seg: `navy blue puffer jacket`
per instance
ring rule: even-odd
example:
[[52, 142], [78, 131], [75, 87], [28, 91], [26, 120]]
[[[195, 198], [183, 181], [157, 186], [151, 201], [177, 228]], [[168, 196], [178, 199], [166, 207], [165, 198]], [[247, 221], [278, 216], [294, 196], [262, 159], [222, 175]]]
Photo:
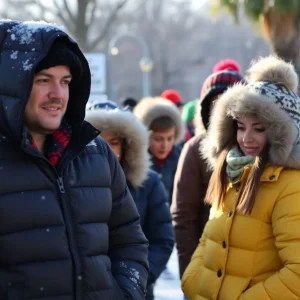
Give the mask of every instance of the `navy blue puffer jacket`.
[[[54, 27], [36, 23], [0, 22], [0, 45], [1, 49], [0, 80], [0, 299], [70, 300], [105, 299], [143, 299], [147, 280], [147, 241], [141, 229], [138, 213], [133, 200], [128, 190], [123, 172], [113, 153], [104, 141], [98, 137], [99, 131], [84, 121], [85, 107], [89, 95], [90, 85], [90, 73], [88, 64], [78, 47], [65, 33]], [[79, 56], [83, 66], [83, 76], [78, 84], [70, 93], [70, 100], [66, 115], [67, 120], [72, 126], [73, 134], [69, 145], [59, 162], [56, 168], [38, 151], [31, 147], [23, 123], [23, 114], [32, 84], [36, 64], [45, 57], [52, 43], [58, 37]], [[95, 173], [95, 168], [102, 171]]]
[[149, 256], [148, 254], [149, 267], [148, 286], [154, 283], [164, 269], [172, 252], [174, 244], [174, 237], [171, 217], [169, 203], [166, 196], [164, 188], [156, 172], [150, 170], [148, 174], [148, 178], [139, 188], [135, 189], [129, 184], [129, 188], [140, 215], [141, 225], [144, 232], [149, 242]]
[[147, 287], [147, 299], [153, 299], [153, 285], [156, 280], [164, 269], [172, 252], [174, 244], [174, 236], [169, 203], [164, 187], [156, 172], [150, 170], [150, 158], [148, 152], [148, 147], [149, 139], [148, 132], [144, 125], [129, 111], [124, 111], [120, 108], [108, 109], [106, 103], [102, 104], [104, 108], [98, 109], [96, 104], [91, 103], [91, 111], [87, 112], [86, 119], [99, 130], [110, 133], [121, 139], [123, 144], [123, 149], [121, 157], [121, 164], [124, 170], [130, 191], [134, 200], [140, 215], [141, 225], [146, 237], [149, 241], [148, 257], [149, 265], [149, 273]]
[[172, 150], [168, 157], [164, 160], [164, 162], [160, 165], [155, 157], [151, 155], [152, 165], [152, 169], [158, 173], [160, 178], [163, 183], [167, 193], [170, 205], [171, 205], [172, 201], [173, 187], [174, 183], [174, 179], [177, 168], [177, 166], [181, 151], [182, 147], [178, 145], [174, 145]]

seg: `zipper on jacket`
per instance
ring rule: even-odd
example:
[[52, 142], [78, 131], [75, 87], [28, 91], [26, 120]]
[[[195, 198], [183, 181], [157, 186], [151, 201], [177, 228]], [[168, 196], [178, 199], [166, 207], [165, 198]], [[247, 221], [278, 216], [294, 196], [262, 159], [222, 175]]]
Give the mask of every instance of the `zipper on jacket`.
[[65, 192], [65, 190], [62, 178], [59, 176], [57, 179], [58, 186], [60, 191], [60, 193], [64, 194]]
[[81, 281], [82, 271], [81, 259], [76, 246], [74, 229], [70, 216], [72, 215], [68, 206], [68, 196], [65, 189], [62, 176], [62, 173], [57, 170], [46, 158], [42, 156], [38, 156], [30, 151], [25, 151], [26, 153], [40, 160], [40, 165], [43, 164], [42, 168], [45, 174], [49, 176], [57, 182], [57, 186], [60, 193], [57, 195], [60, 199], [60, 202], [62, 206], [62, 210], [64, 217], [66, 229], [67, 237], [68, 235], [69, 248], [71, 255], [71, 259], [73, 260], [75, 275], [74, 281], [75, 293], [75, 299], [81, 299], [82, 295], [82, 284], [77, 281]]
[[62, 177], [58, 175], [57, 179], [58, 187], [60, 192], [61, 204], [63, 208], [65, 222], [66, 224], [66, 229], [69, 241], [70, 250], [74, 264], [75, 276], [75, 284], [74, 282], [75, 290], [75, 299], [82, 299], [82, 288], [83, 290], [81, 279], [82, 281], [82, 266], [80, 257], [77, 246], [75, 240], [76, 240], [75, 233], [74, 225], [72, 221], [71, 212], [68, 204], [69, 202], [68, 195], [65, 190], [63, 181]]

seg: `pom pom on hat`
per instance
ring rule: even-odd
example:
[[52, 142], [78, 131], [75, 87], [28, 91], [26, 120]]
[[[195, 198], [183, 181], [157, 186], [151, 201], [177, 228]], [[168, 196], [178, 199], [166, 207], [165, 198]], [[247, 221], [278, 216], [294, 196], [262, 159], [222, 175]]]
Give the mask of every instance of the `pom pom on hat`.
[[213, 68], [213, 73], [225, 70], [232, 70], [238, 73], [240, 72], [240, 67], [238, 63], [234, 60], [230, 59], [224, 59], [215, 64]]
[[161, 95], [161, 97], [170, 101], [176, 105], [178, 107], [179, 107], [183, 106], [181, 94], [175, 90], [171, 89], [167, 89], [169, 90], [165, 90]]
[[278, 57], [274, 56], [268, 56], [253, 62], [252, 65], [248, 71], [248, 77], [247, 75], [248, 82], [256, 82], [258, 81], [271, 82], [275, 84], [281, 85], [292, 91], [296, 93], [298, 87], [299, 81], [298, 76], [292, 64], [286, 62]]

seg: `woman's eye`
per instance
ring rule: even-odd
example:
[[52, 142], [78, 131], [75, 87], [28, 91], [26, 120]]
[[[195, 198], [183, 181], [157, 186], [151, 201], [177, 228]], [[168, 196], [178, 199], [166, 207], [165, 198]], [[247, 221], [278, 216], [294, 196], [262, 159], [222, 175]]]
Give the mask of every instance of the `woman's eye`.
[[238, 127], [237, 130], [244, 130], [244, 127]]
[[265, 132], [265, 128], [256, 128], [255, 130], [258, 132]]

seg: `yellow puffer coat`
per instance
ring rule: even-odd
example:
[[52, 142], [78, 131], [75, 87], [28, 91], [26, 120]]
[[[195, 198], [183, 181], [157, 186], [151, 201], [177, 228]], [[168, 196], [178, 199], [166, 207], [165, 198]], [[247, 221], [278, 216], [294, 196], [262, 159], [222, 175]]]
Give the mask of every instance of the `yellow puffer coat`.
[[182, 279], [182, 288], [188, 299], [193, 300], [209, 300], [213, 299], [224, 300], [293, 300], [300, 299], [300, 171], [268, 165], [262, 175], [259, 189], [251, 215], [244, 215], [235, 211], [238, 197], [241, 191], [250, 167], [245, 167], [242, 177], [237, 183], [228, 185], [223, 210], [211, 209], [210, 219], [207, 224], [199, 244]]

